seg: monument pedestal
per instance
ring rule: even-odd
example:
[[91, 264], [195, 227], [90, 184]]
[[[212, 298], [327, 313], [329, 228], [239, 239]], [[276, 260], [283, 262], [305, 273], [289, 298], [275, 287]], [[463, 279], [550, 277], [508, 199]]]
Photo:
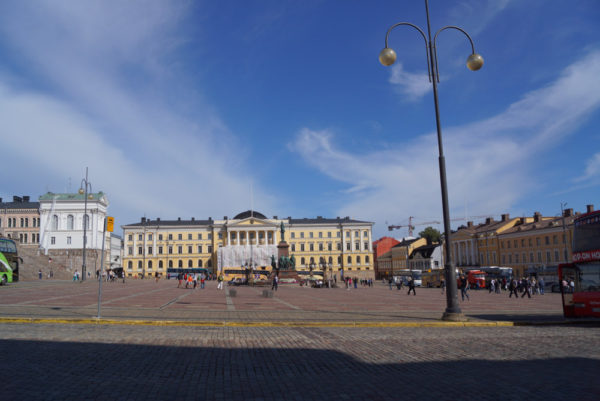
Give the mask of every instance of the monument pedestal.
[[[278, 269], [279, 284], [293, 283], [297, 283], [300, 281], [300, 277], [295, 269], [284, 269]], [[289, 244], [283, 239], [277, 246], [278, 250], [278, 262], [282, 256], [283, 257], [289, 258]]]

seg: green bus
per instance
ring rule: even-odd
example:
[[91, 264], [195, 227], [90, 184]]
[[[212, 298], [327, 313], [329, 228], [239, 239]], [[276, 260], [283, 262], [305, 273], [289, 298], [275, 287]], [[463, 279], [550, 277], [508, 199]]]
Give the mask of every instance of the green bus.
[[8, 283], [12, 283], [13, 279], [13, 271], [8, 261], [2, 252], [0, 252], [0, 285], [5, 285]]
[[19, 258], [16, 243], [12, 239], [4, 238], [0, 238], [0, 284], [5, 284], [11, 282], [15, 282], [19, 280], [19, 262], [21, 259]]

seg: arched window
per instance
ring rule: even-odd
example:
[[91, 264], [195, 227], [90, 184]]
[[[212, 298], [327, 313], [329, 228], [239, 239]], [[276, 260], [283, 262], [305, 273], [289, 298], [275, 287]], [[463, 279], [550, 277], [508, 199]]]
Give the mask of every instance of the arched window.
[[54, 230], [58, 230], [58, 217], [57, 215], [53, 215], [52, 218], [52, 229]]
[[128, 261], [128, 269], [132, 269], [133, 263], [132, 265], [132, 261]]
[[181, 268], [183, 267], [183, 262], [184, 261], [180, 260], [178, 262], [178, 267]]
[[192, 268], [193, 266], [193, 262], [192, 260], [188, 260], [188, 268]]
[[333, 258], [330, 256], [328, 260], [329, 265], [330, 264], [333, 264]]
[[159, 268], [162, 269], [163, 267], [163, 262], [161, 259], [159, 262]]
[[138, 269], [142, 269], [142, 261], [138, 261]]
[[89, 215], [85, 214], [87, 215], [84, 215], [84, 223], [87, 231], [88, 230], [90, 229], [90, 222]]
[[73, 215], [68, 215], [67, 218], [67, 229], [69, 230], [73, 230], [74, 226], [74, 219]]
[[352, 258], [353, 257], [349, 256], [348, 255], [347, 260], [348, 265], [351, 265], [352, 263]]
[[314, 257], [310, 257], [310, 264], [313, 264], [314, 262]]
[[337, 261], [338, 265], [341, 265], [342, 263], [342, 257], [340, 256], [338, 256], [338, 260]]
[[368, 264], [370, 263], [370, 259], [368, 254], [366, 257], [365, 255], [365, 263]]
[[361, 263], [361, 257], [359, 256], [357, 256], [356, 259], [357, 264], [360, 265]]
[[169, 268], [173, 268], [173, 261], [171, 260], [168, 261], [168, 266]]
[[199, 259], [198, 262], [198, 267], [201, 268], [203, 267], [203, 263], [202, 259]]
[[20, 218], [20, 221], [21, 225], [20, 226], [22, 227], [26, 226], [24, 224], [24, 218]]
[[148, 269], [152, 269], [153, 265], [151, 260], [149, 260], [148, 263]]

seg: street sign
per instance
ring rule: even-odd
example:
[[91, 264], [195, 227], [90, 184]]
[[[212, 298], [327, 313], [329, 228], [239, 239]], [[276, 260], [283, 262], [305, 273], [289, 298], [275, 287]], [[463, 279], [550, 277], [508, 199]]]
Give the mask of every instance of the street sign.
[[111, 232], [113, 232], [114, 226], [114, 217], [107, 217], [107, 222], [106, 231]]

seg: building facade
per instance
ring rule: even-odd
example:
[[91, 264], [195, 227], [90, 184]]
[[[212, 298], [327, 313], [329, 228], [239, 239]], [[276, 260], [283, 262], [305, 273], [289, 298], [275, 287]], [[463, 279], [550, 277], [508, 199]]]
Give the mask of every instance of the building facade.
[[[105, 220], [109, 203], [105, 194], [101, 192], [88, 194], [87, 200], [84, 194], [74, 193], [48, 193], [39, 197], [40, 209], [40, 248], [44, 253], [71, 270], [80, 270], [83, 263], [84, 230], [86, 239], [86, 267], [89, 278], [95, 271], [100, 270], [102, 244]], [[107, 233], [105, 240], [105, 268], [110, 266], [110, 233]]]
[[140, 222], [122, 226], [124, 234], [124, 245], [123, 266], [128, 277], [147, 277], [155, 274], [164, 275], [168, 268], [206, 268], [213, 274], [227, 267], [251, 267], [270, 271], [272, 257], [277, 258], [278, 252], [277, 245], [284, 239], [289, 245], [289, 253], [295, 257], [297, 270], [309, 270], [326, 271], [332, 274], [348, 274], [362, 278], [374, 278], [371, 237], [373, 223], [351, 219], [349, 217], [332, 219], [323, 217], [298, 219], [289, 217], [280, 220], [277, 216], [270, 218], [256, 211], [246, 211], [230, 219], [226, 216], [221, 220], [197, 220], [193, 218], [189, 220], [150, 220], [143, 217]]
[[382, 265], [380, 269], [379, 262], [381, 257], [390, 251], [392, 247], [400, 243], [401, 242], [391, 237], [383, 237], [373, 242], [372, 246], [373, 248], [373, 255], [375, 275], [377, 279], [383, 278], [390, 273], [386, 273], [390, 270], [390, 265]]
[[0, 197], [0, 236], [8, 237], [16, 241], [21, 245], [35, 247], [39, 244], [40, 237], [39, 233], [40, 221], [39, 202], [31, 202], [29, 196], [13, 196], [13, 202], [4, 202]]

